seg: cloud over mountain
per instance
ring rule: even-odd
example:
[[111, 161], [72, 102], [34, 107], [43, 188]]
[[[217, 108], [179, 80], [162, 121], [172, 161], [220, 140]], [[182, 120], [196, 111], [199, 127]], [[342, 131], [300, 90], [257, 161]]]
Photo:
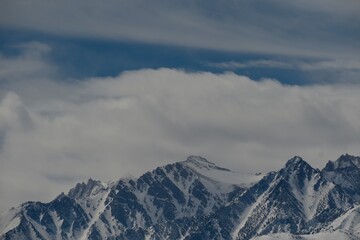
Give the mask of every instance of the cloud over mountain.
[[359, 86], [353, 84], [333, 85], [291, 86], [283, 85], [273, 80], [254, 81], [246, 77], [231, 73], [215, 74], [204, 72], [191, 73], [172, 69], [144, 69], [124, 73], [116, 77], [93, 78], [80, 81], [64, 81], [52, 80], [48, 76], [10, 81], [2, 88], [0, 107], [0, 159], [1, 163], [0, 178], [1, 209], [8, 208], [25, 200], [49, 200], [58, 192], [66, 189], [78, 180], [93, 177], [104, 180], [117, 178], [129, 172], [136, 175], [156, 166], [181, 159], [190, 154], [206, 155], [207, 159], [221, 161], [223, 166], [244, 171], [267, 171], [281, 166], [282, 160], [296, 154], [304, 156], [316, 167], [344, 152], [359, 154], [360, 132]]

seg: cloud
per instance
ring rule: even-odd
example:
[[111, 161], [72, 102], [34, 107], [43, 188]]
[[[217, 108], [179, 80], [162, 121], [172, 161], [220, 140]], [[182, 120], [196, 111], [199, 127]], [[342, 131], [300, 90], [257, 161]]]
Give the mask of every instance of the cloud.
[[305, 60], [287, 59], [282, 60], [266, 59], [259, 59], [257, 60], [242, 61], [240, 62], [236, 61], [220, 62], [211, 62], [205, 63], [205, 65], [225, 70], [229, 70], [234, 71], [240, 69], [254, 69], [256, 68], [269, 69], [292, 70], [301, 71], [308, 74], [309, 78], [314, 80], [315, 83], [324, 78], [318, 75], [326, 76], [326, 83], [343, 82], [349, 82], [358, 83], [360, 76], [360, 61], [356, 60], [335, 59], [317, 60], [313, 59], [309, 60]]
[[27, 103], [36, 104], [32, 101], [43, 101], [38, 96], [46, 97], [48, 99], [62, 98], [65, 96], [70, 99], [73, 92], [66, 85], [62, 83], [63, 80], [61, 72], [56, 64], [51, 60], [51, 53], [52, 49], [49, 45], [35, 41], [19, 44], [7, 46], [5, 47], [13, 53], [9, 54], [0, 53], [0, 99], [4, 98], [10, 92], [14, 92], [22, 98], [26, 98]]
[[356, 60], [352, 61], [340, 60], [323, 60], [321, 61], [300, 62], [296, 63], [295, 64], [294, 68], [299, 68], [306, 71], [319, 70], [335, 70], [354, 71], [360, 71], [360, 61], [356, 61]]
[[9, 47], [17, 51], [20, 53], [10, 57], [0, 54], [0, 81], [10, 81], [27, 79], [48, 77], [55, 71], [55, 67], [50, 63], [46, 61], [46, 56], [52, 49], [47, 45], [39, 42], [33, 41], [35, 42], [30, 42], [12, 46]]
[[211, 63], [206, 63], [207, 66], [214, 67], [224, 69], [228, 69], [233, 70], [247, 68], [266, 68], [287, 69], [292, 69], [296, 67], [292, 64], [284, 61], [272, 60], [265, 59], [261, 60], [254, 60], [241, 62], [231, 61], [227, 62]]
[[126, 41], [136, 41], [150, 43], [165, 44], [218, 50], [318, 57], [357, 59], [359, 54], [359, 34], [358, 27], [360, 20], [358, 12], [360, 2], [356, 0], [347, 0], [346, 3], [332, 0], [325, 3], [321, 0], [309, 1], [287, 1], [283, 0], [271, 1], [236, 1], [198, 0], [186, 1], [170, 0], [166, 1], [160, 0], [151, 1], [141, 0], [110, 0], [105, 2], [97, 0], [56, 1], [36, 0], [29, 1], [19, 0], [3, 0], [1, 4], [0, 17], [1, 26], [6, 29], [19, 29], [49, 33], [64, 36]]
[[[78, 82], [60, 84], [48, 79], [49, 88], [43, 89], [38, 81], [24, 88], [20, 81], [12, 87], [12, 91], [4, 94], [0, 103], [0, 131], [2, 135], [0, 157], [0, 193], [2, 197], [0, 209], [3, 210], [26, 200], [38, 200], [49, 201], [61, 191], [66, 191], [78, 181], [91, 177], [106, 180], [115, 179], [129, 173], [138, 175], [159, 165], [183, 160], [190, 154], [202, 155], [221, 166], [245, 172], [268, 171], [281, 167], [285, 161], [294, 155], [301, 155], [315, 167], [322, 167], [328, 159], [333, 159], [343, 153], [359, 154], [360, 132], [359, 85], [287, 86], [271, 80], [256, 81], [232, 73], [216, 74], [205, 72], [192, 73], [171, 69], [145, 69], [123, 73], [117, 77], [93, 78]], [[40, 88], [36, 95], [26, 93], [33, 92], [33, 88]]]
[[259, 60], [255, 60], [239, 62], [234, 61], [215, 63], [206, 63], [210, 66], [225, 69], [229, 69], [233, 70], [247, 68], [264, 68], [287, 69], [297, 69], [306, 71], [321, 70], [339, 70], [356, 71], [360, 71], [360, 61], [352, 60], [354, 61], [340, 60], [305, 60], [301, 61], [297, 60], [282, 60], [263, 59]]

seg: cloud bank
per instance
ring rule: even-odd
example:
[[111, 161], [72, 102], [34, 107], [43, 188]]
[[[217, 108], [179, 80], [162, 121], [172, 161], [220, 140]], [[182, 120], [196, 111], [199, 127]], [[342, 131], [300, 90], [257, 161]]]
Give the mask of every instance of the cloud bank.
[[315, 167], [322, 167], [328, 159], [333, 159], [346, 152], [359, 155], [360, 131], [359, 85], [351, 84], [299, 86], [287, 86], [273, 80], [254, 81], [245, 76], [240, 76], [232, 73], [216, 74], [205, 72], [190, 73], [173, 69], [146, 69], [124, 73], [116, 77], [92, 78], [82, 81], [57, 81], [50, 77], [56, 75], [56, 67], [46, 61], [46, 56], [41, 55], [46, 47], [33, 43], [30, 48], [35, 52], [29, 55], [29, 47], [18, 56], [10, 59], [3, 56], [1, 61], [16, 63], [19, 68], [32, 60], [40, 64], [33, 68], [35, 74], [42, 68], [55, 71], [41, 71], [43, 75], [33, 74], [27, 70], [26, 75], [9, 78], [9, 73], [1, 75], [0, 108], [0, 179], [1, 211], [27, 200], [39, 200], [48, 201], [61, 191], [65, 191], [78, 181], [91, 177], [106, 180], [115, 179], [128, 173], [138, 175], [159, 165], [184, 160], [189, 154], [201, 155], [218, 164], [242, 172], [270, 171], [283, 165], [285, 161], [294, 155], [301, 155]]

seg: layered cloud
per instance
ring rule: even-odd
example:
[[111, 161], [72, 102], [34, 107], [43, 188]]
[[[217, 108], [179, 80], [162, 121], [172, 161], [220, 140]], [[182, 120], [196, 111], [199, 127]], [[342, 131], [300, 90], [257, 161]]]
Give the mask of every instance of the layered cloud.
[[355, 59], [351, 60], [328, 59], [324, 60], [324, 59], [319, 60], [311, 59], [304, 60], [294, 59], [279, 60], [271, 59], [261, 59], [259, 60], [254, 60], [238, 62], [236, 61], [205, 63], [207, 66], [214, 67], [220, 69], [234, 71], [240, 69], [254, 69], [258, 68], [267, 69], [292, 70], [300, 71], [306, 74], [308, 79], [314, 79], [313, 82], [318, 83], [321, 78], [317, 75], [326, 75], [327, 78], [325, 82], [329, 83], [340, 82], [346, 82], [359, 83], [360, 75], [360, 61]]
[[[26, 77], [9, 78], [9, 74], [1, 75], [2, 90], [0, 94], [0, 179], [1, 211], [27, 200], [50, 200], [61, 191], [65, 191], [78, 181], [91, 177], [106, 180], [115, 179], [128, 173], [138, 175], [159, 165], [183, 160], [190, 154], [202, 155], [221, 166], [244, 172], [269, 171], [280, 167], [288, 159], [294, 155], [301, 155], [315, 167], [322, 167], [328, 159], [333, 159], [346, 152], [359, 155], [360, 131], [359, 85], [352, 84], [311, 86], [287, 86], [273, 80], [254, 81], [245, 76], [240, 76], [232, 73], [216, 74], [205, 72], [190, 73], [173, 69], [144, 69], [124, 73], [116, 77], [86, 79], [82, 81], [61, 81], [52, 79], [53, 71], [43, 71], [43, 76], [27, 71]], [[24, 52], [15, 58], [2, 57], [2, 61], [12, 61], [21, 69], [20, 59], [27, 57], [26, 65], [33, 60], [45, 69], [57, 69], [43, 56], [47, 46], [32, 43]], [[34, 73], [38, 72], [39, 68], [33, 67]], [[33, 53], [29, 55], [30, 48]]]
[[144, 0], [110, 0], [106, 1], [92, 0], [71, 0], [57, 1], [35, 0], [1, 0], [0, 27], [7, 29], [19, 29], [76, 37], [166, 44], [219, 50], [319, 57], [354, 59], [359, 55], [359, 36], [358, 26], [360, 22], [358, 11], [360, 7], [359, 1], [355, 0], [338, 1], [332, 0], [324, 2], [320, 0], [292, 1], [279, 0], [273, 1], [250, 1], [188, 0], [184, 1], [172, 0], [165, 1], [161, 0], [148, 1]]
[[260, 60], [255, 60], [240, 62], [232, 61], [228, 62], [212, 63], [206, 63], [211, 66], [220, 68], [233, 70], [245, 68], [266, 68], [289, 69], [298, 69], [306, 71], [317, 70], [339, 70], [356, 71], [360, 71], [360, 62], [358, 61], [331, 60], [303, 61], [296, 60], [288, 61], [284, 61], [268, 59], [264, 59]]

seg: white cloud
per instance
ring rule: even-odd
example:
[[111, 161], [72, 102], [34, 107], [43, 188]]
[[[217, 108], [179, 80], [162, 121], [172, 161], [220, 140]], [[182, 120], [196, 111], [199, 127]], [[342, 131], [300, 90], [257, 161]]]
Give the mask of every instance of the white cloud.
[[[228, 73], [218, 75], [204, 72], [192, 73], [169, 69], [143, 70], [125, 73], [115, 78], [96, 78], [77, 83], [61, 84], [47, 80], [52, 87], [40, 90], [36, 96], [26, 93], [42, 86], [35, 82], [31, 87], [13, 86], [12, 91], [4, 95], [0, 104], [0, 131], [2, 135], [0, 157], [0, 194], [2, 198], [0, 209], [3, 210], [26, 200], [49, 200], [61, 191], [65, 191], [77, 181], [91, 177], [106, 180], [117, 178], [127, 173], [138, 175], [159, 165], [182, 160], [192, 154], [202, 155], [222, 166], [243, 171], [267, 171], [281, 167], [287, 159], [295, 155], [301, 155], [315, 167], [322, 167], [328, 159], [333, 159], [343, 153], [359, 154], [360, 130], [359, 85], [309, 86], [286, 86], [271, 80], [256, 82], [246, 77]], [[22, 89], [20, 94], [16, 89]]]

